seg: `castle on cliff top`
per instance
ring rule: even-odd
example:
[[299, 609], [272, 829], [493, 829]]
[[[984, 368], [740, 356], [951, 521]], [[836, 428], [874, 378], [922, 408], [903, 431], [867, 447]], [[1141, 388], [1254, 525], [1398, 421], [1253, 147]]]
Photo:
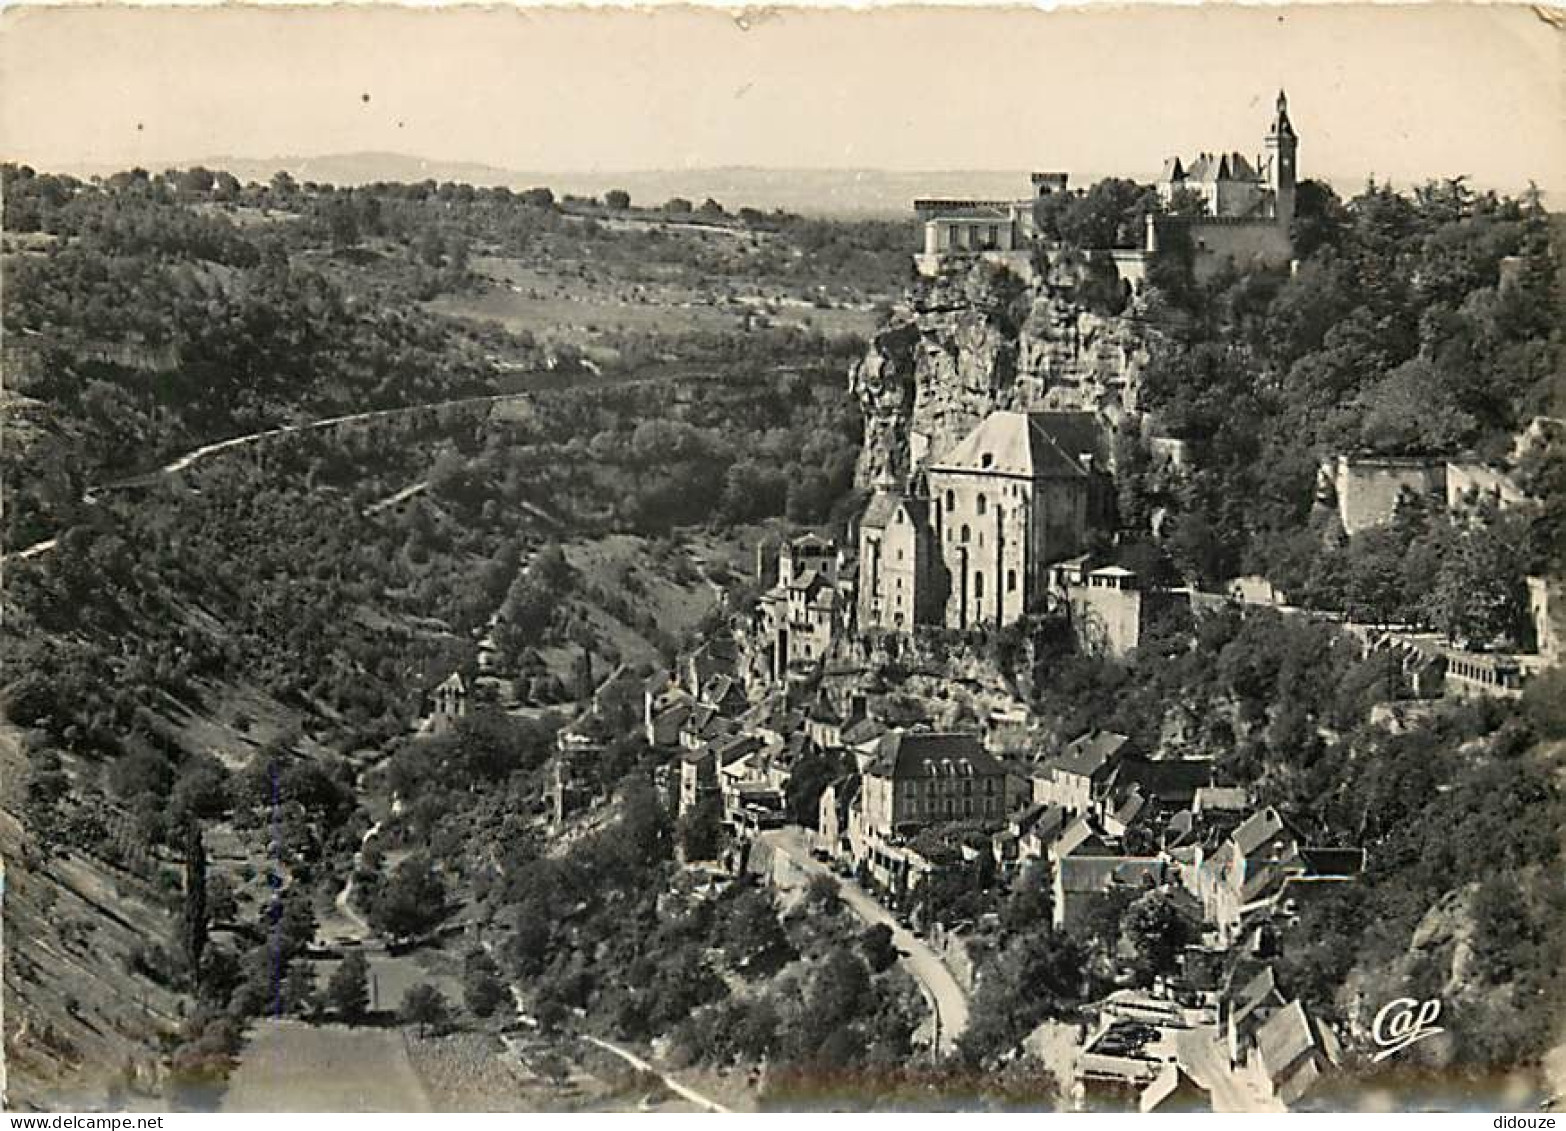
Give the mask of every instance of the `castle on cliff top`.
[[[1187, 165], [1177, 156], [1166, 159], [1156, 187], [1164, 213], [1149, 214], [1141, 247], [1084, 249], [1112, 263], [1127, 289], [1140, 289], [1152, 261], [1178, 241], [1189, 246], [1195, 278], [1206, 279], [1225, 267], [1283, 267], [1292, 261], [1290, 231], [1296, 204], [1299, 138], [1289, 117], [1286, 93], [1278, 92], [1275, 115], [1261, 153], [1252, 161], [1239, 152], [1201, 153]], [[1006, 265], [1026, 277], [1032, 275], [1035, 249], [1048, 250], [1037, 221], [1036, 203], [1053, 194], [1068, 192], [1069, 173], [1037, 172], [1031, 175], [1033, 195], [1020, 201], [923, 199], [914, 201], [915, 214], [923, 221], [923, 249], [913, 258], [921, 275], [936, 276], [948, 265], [982, 259]], [[1200, 214], [1190, 215], [1191, 204], [1199, 205]]]

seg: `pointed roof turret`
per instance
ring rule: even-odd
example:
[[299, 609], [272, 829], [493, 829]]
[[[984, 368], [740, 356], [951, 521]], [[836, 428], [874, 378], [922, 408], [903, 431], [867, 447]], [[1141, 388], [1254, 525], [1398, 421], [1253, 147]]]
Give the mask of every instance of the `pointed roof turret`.
[[1280, 88], [1276, 103], [1276, 115], [1273, 130], [1273, 135], [1279, 137], [1294, 137], [1295, 133], [1288, 115], [1287, 100], [1286, 93]]

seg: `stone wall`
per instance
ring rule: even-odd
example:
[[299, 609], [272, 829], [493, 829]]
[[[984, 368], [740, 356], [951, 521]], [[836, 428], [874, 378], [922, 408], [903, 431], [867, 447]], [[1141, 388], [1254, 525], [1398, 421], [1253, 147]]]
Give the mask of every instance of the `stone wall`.
[[1256, 218], [1206, 217], [1194, 219], [1166, 218], [1159, 223], [1161, 245], [1177, 224], [1189, 240], [1193, 253], [1192, 272], [1198, 281], [1204, 281], [1229, 265], [1239, 268], [1258, 267], [1286, 267], [1294, 258], [1287, 228], [1274, 218]]
[[1342, 455], [1333, 462], [1323, 465], [1318, 477], [1334, 502], [1344, 529], [1350, 535], [1390, 522], [1403, 492], [1445, 499], [1445, 462], [1415, 457], [1357, 457]]

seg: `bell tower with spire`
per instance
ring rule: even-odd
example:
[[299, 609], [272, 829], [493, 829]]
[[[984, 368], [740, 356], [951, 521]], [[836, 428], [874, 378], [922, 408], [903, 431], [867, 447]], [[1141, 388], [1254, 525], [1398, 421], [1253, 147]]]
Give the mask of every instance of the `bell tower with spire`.
[[1297, 179], [1297, 157], [1298, 139], [1288, 115], [1286, 94], [1280, 89], [1276, 104], [1276, 116], [1271, 131], [1266, 138], [1269, 185], [1274, 194], [1276, 218], [1287, 234], [1294, 216]]

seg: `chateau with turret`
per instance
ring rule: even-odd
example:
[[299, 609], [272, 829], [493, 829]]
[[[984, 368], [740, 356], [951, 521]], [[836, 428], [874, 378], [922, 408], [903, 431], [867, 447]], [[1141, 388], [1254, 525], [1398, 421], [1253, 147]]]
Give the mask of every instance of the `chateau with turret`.
[[[1189, 253], [1195, 278], [1205, 279], [1225, 267], [1281, 267], [1293, 260], [1290, 233], [1296, 201], [1299, 138], [1289, 117], [1286, 93], [1280, 91], [1262, 152], [1251, 158], [1237, 151], [1201, 152], [1188, 163], [1177, 156], [1167, 157], [1155, 188], [1166, 212], [1149, 215], [1141, 247], [1083, 249], [1111, 261], [1127, 287], [1140, 288], [1155, 257], [1178, 249]], [[933, 277], [952, 261], [986, 259], [1029, 273], [1043, 241], [1035, 220], [1034, 203], [1050, 195], [1069, 192], [1067, 172], [1033, 173], [1031, 197], [1011, 201], [922, 199], [915, 202], [915, 213], [924, 223], [923, 249], [914, 259], [919, 273]], [[1199, 214], [1191, 214], [1191, 203], [1199, 204]]]

